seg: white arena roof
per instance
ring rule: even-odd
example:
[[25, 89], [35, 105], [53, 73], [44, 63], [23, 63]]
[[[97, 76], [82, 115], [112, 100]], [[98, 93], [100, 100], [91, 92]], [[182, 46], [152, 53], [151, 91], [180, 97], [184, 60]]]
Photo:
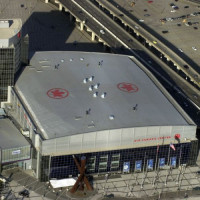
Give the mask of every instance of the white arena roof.
[[50, 139], [84, 133], [107, 130], [136, 127], [157, 126], [187, 126], [194, 123], [190, 119], [152, 75], [141, 66], [136, 65], [129, 56], [97, 53], [73, 52], [37, 52], [31, 60], [30, 66], [27, 66], [18, 80], [15, 87], [22, 100], [26, 105], [41, 131], [46, 139]]

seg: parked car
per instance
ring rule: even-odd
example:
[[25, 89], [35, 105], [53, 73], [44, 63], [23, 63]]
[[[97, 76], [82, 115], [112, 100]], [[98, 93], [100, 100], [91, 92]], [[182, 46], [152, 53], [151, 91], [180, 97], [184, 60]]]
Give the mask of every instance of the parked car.
[[183, 51], [180, 47], [178, 50], [183, 53]]
[[186, 69], [189, 69], [189, 66], [187, 65], [182, 66]]
[[102, 28], [100, 31], [101, 34], [105, 34], [105, 32]]
[[197, 49], [197, 48], [193, 46], [192, 49], [196, 51]]
[[28, 190], [26, 189], [23, 190], [18, 193], [20, 196], [21, 196], [29, 198], [29, 194], [30, 194]]

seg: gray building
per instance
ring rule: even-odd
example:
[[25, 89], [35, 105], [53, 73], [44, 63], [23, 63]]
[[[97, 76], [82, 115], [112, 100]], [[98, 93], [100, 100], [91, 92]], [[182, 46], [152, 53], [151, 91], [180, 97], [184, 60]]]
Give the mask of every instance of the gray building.
[[35, 171], [37, 177], [44, 181], [53, 178], [61, 178], [77, 176], [79, 172], [73, 160], [73, 154], [79, 159], [83, 155], [87, 157], [87, 173], [91, 174], [108, 173], [127, 173], [145, 170], [152, 170], [169, 166], [177, 167], [183, 164], [190, 165], [195, 163], [197, 155], [196, 125], [172, 97], [149, 71], [133, 57], [118, 55], [95, 53], [73, 52], [37, 52], [32, 58], [29, 66], [27, 66], [17, 81], [14, 87], [9, 87], [7, 101], [0, 104], [10, 116], [18, 121], [24, 135], [29, 138], [36, 152], [31, 166]]
[[0, 102], [6, 100], [7, 98], [7, 90], [8, 86], [10, 86], [14, 85], [15, 74], [17, 73], [20, 68], [21, 64], [21, 60], [27, 64], [28, 51], [27, 46], [28, 48], [27, 36], [26, 38], [26, 42], [23, 42], [23, 47], [24, 51], [22, 53], [22, 48], [21, 44], [23, 39], [22, 38], [22, 23], [21, 19], [8, 19], [6, 20], [0, 20]]
[[0, 109], [0, 138], [1, 136], [0, 145], [0, 169], [7, 169], [11, 167], [20, 167], [24, 169], [29, 169], [27, 168], [32, 165], [29, 164], [31, 157], [31, 146], [29, 143], [20, 132], [9, 118], [8, 118], [2, 113], [1, 112], [2, 110]]

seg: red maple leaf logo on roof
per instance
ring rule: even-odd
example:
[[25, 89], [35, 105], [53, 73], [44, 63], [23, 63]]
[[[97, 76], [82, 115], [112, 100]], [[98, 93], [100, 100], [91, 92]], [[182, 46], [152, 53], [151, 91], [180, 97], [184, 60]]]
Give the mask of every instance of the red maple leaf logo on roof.
[[118, 89], [122, 90], [122, 91], [130, 93], [137, 92], [138, 91], [138, 87], [135, 85], [131, 83], [127, 83], [123, 82], [124, 83], [120, 83], [117, 85]]
[[47, 95], [51, 98], [59, 99], [66, 98], [69, 94], [69, 93], [66, 89], [58, 88], [52, 88], [54, 89], [50, 89], [47, 93]]

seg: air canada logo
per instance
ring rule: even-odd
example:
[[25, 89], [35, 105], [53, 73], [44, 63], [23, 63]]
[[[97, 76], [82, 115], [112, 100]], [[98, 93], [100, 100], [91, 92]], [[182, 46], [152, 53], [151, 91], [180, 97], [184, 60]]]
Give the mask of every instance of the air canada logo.
[[47, 91], [47, 95], [51, 98], [58, 99], [66, 98], [69, 94], [68, 90], [60, 88], [53, 88]]
[[117, 85], [118, 89], [125, 92], [132, 93], [137, 92], [139, 90], [137, 86], [131, 83], [121, 82], [123, 83], [120, 83]]

